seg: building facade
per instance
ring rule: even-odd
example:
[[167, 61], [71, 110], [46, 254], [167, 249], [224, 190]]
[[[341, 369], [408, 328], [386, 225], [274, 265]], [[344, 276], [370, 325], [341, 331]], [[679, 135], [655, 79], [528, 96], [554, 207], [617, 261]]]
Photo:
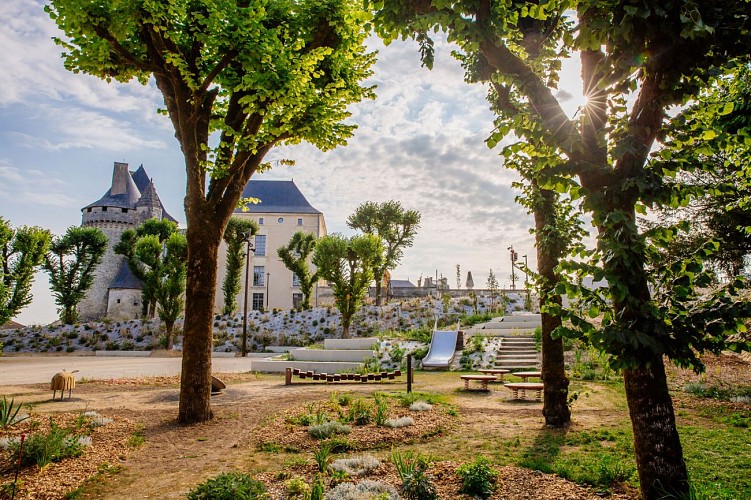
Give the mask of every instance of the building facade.
[[133, 229], [150, 218], [165, 219], [178, 222], [168, 214], [157, 194], [155, 186], [142, 165], [136, 171], [130, 172], [127, 163], [114, 162], [111, 187], [100, 199], [82, 208], [82, 226], [96, 227], [102, 230], [108, 238], [108, 245], [102, 262], [96, 271], [93, 285], [79, 305], [78, 310], [82, 320], [100, 319], [106, 317], [113, 319], [130, 319], [138, 317], [141, 312], [141, 296], [142, 284], [131, 272], [124, 257], [115, 253], [113, 247], [118, 243], [123, 232], [129, 229]]
[[[260, 229], [254, 239], [249, 266], [249, 284], [247, 296], [248, 310], [290, 309], [298, 306], [303, 297], [295, 276], [278, 258], [277, 249], [286, 245], [298, 230], [321, 237], [326, 235], [326, 226], [323, 214], [311, 205], [293, 181], [251, 180], [242, 194], [242, 198], [254, 198], [261, 201], [256, 204], [247, 204], [246, 211], [236, 210], [234, 216], [254, 220]], [[226, 244], [222, 243], [219, 253], [219, 258], [217, 292], [215, 300], [215, 309], [219, 314], [223, 305], [222, 283], [226, 274]], [[242, 289], [237, 298], [237, 310], [242, 311], [246, 290]], [[316, 305], [318, 286], [314, 286], [311, 304]], [[245, 283], [244, 269], [241, 283]]]

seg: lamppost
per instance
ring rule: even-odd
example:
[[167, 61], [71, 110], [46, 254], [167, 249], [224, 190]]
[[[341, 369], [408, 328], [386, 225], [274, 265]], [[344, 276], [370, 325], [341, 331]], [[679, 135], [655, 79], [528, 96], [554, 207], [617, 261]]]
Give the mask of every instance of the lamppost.
[[515, 263], [518, 259], [518, 255], [513, 248], [513, 246], [509, 246], [508, 249], [510, 252], [511, 266], [511, 289], [514, 290], [516, 289], [515, 282], [516, 279], [515, 274]]
[[250, 255], [251, 251], [254, 251], [251, 241], [251, 232], [242, 232], [243, 240], [247, 243], [246, 254], [245, 282], [244, 293], [243, 321], [241, 357], [247, 357], [247, 319], [249, 276], [249, 271]]
[[266, 309], [268, 312], [269, 308], [269, 287], [270, 277], [270, 273], [266, 272]]
[[524, 260], [525, 270], [524, 268], [525, 276], [525, 287], [527, 294], [527, 299], [528, 307], [531, 308], [531, 298], [528, 281], [528, 257], [526, 254], [522, 256]]

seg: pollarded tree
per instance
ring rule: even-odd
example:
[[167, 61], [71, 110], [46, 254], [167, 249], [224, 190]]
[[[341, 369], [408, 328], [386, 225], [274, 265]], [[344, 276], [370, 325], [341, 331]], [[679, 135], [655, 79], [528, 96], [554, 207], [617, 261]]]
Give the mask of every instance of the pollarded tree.
[[381, 305], [381, 285], [386, 271], [393, 270], [398, 264], [403, 255], [403, 250], [412, 246], [420, 221], [420, 213], [415, 210], [408, 210], [402, 207], [401, 203], [392, 200], [381, 203], [367, 202], [359, 206], [347, 220], [347, 224], [350, 228], [359, 230], [365, 233], [377, 235], [381, 238], [384, 244], [384, 257], [373, 270], [376, 286], [376, 305]]
[[50, 285], [56, 303], [60, 308], [59, 312], [61, 323], [66, 324], [73, 324], [78, 318], [77, 306], [91, 287], [94, 279], [94, 272], [102, 261], [108, 242], [107, 236], [100, 229], [92, 227], [73, 227], [68, 228], [65, 235], [54, 239], [46, 255], [43, 267], [49, 275]]
[[[187, 241], [184, 235], [176, 232], [171, 235], [163, 244], [161, 263], [162, 276], [160, 285], [156, 291], [156, 296], [158, 303], [157, 311], [161, 320], [165, 322], [166, 336], [166, 349], [171, 350], [173, 345], [174, 339], [173, 331], [175, 322], [183, 310], [184, 302], [184, 295], [186, 284], [187, 258]], [[136, 248], [139, 252], [141, 240]]]
[[65, 64], [68, 69], [122, 82], [135, 79], [145, 84], [152, 76], [161, 94], [184, 156], [187, 181], [185, 202], [188, 249], [186, 309], [178, 421], [185, 423], [204, 422], [212, 417], [210, 402], [213, 303], [216, 289], [218, 251], [226, 225], [253, 173], [268, 167], [263, 158], [275, 145], [306, 141], [325, 151], [344, 144], [356, 126], [342, 123], [349, 116], [348, 105], [373, 96], [372, 89], [359, 83], [368, 77], [375, 56], [364, 48], [368, 15], [356, 0], [253, 0], [247, 1], [173, 0], [159, 1], [141, 0], [95, 3], [84, 0], [50, 0], [47, 10], [67, 38], [57, 41], [66, 49]]
[[297, 277], [303, 297], [302, 305], [303, 309], [311, 309], [311, 297], [314, 284], [318, 281], [318, 272], [311, 273], [308, 264], [308, 259], [316, 247], [317, 240], [315, 234], [297, 231], [292, 237], [286, 246], [277, 249], [277, 254], [286, 267]]
[[[136, 228], [127, 230], [121, 234], [121, 239], [113, 248], [114, 252], [125, 256], [130, 270], [143, 284], [142, 292], [142, 316], [152, 319], [156, 313], [157, 301], [157, 292], [161, 284], [162, 274], [158, 268], [151, 266], [162, 257], [156, 255], [150, 256], [145, 262], [136, 252], [138, 243], [144, 236], [153, 236], [161, 247], [172, 235], [178, 231], [177, 224], [169, 220], [152, 218], [147, 220]], [[154, 245], [154, 253], [158, 251]]]
[[223, 237], [227, 247], [226, 273], [222, 288], [224, 297], [223, 314], [230, 315], [234, 313], [237, 307], [236, 299], [241, 287], [241, 278], [243, 267], [246, 263], [246, 251], [248, 239], [258, 233], [258, 225], [251, 219], [236, 217], [229, 218]]
[[349, 237], [345, 237], [338, 234], [332, 234], [318, 239], [313, 258], [313, 263], [317, 268], [319, 277], [329, 282], [334, 293], [336, 305], [342, 316], [343, 338], [348, 338], [351, 319], [363, 302], [369, 286], [373, 278], [373, 269], [380, 265], [379, 261], [383, 258], [384, 246], [379, 237], [371, 234]]
[[49, 231], [36, 227], [24, 226], [14, 230], [7, 220], [0, 216], [0, 325], [4, 324], [15, 316], [32, 301], [31, 289], [36, 271], [43, 262], [47, 250], [50, 244], [51, 238]]
[[491, 298], [491, 310], [495, 312], [495, 301], [498, 294], [499, 287], [499, 283], [497, 278], [491, 269], [490, 269], [486, 284], [488, 290], [489, 290]]
[[[481, 0], [477, 2], [414, 0], [382, 3], [375, 24], [387, 41], [402, 35], [419, 39], [426, 64], [432, 64], [432, 42], [427, 34], [432, 29], [448, 29], [448, 40], [457, 44], [470, 81], [493, 82], [494, 90], [512, 103], [496, 123], [497, 129], [488, 142], [491, 147], [511, 134], [522, 139], [515, 147], [537, 161], [536, 142], [558, 150], [565, 161], [564, 165], [545, 166], [543, 154], [538, 177], [541, 187], [559, 187], [549, 181], [552, 173], [578, 178], [578, 185], [562, 184], [572, 197], [582, 197], [585, 210], [591, 212], [598, 234], [593, 264], [588, 270], [609, 283], [610, 300], [593, 307], [591, 313], [605, 313], [601, 329], [581, 317], [571, 317], [592, 342], [613, 355], [613, 363], [622, 368], [633, 430], [642, 497], [650, 499], [667, 495], [688, 496], [688, 478], [665, 374], [664, 357], [699, 367], [695, 352], [710, 344], [717, 347], [739, 319], [728, 314], [738, 303], [734, 282], [724, 300], [703, 304], [709, 307], [691, 310], [691, 317], [706, 319], [717, 315], [717, 328], [698, 330], [699, 322], [684, 321], [678, 332], [666, 309], [656, 307], [649, 289], [646, 266], [650, 251], [636, 224], [636, 210], [671, 198], [662, 181], [665, 171], [650, 168], [650, 155], [668, 119], [667, 109], [695, 97], [716, 70], [736, 57], [747, 58], [751, 32], [747, 3], [728, 0], [701, 3], [680, 1], [642, 2], [597, 0], [534, 2]], [[582, 65], [582, 80], [587, 102], [575, 119], [568, 118], [555, 94], [561, 58], [578, 49]], [[697, 139], [708, 130], [700, 126], [689, 133]]]

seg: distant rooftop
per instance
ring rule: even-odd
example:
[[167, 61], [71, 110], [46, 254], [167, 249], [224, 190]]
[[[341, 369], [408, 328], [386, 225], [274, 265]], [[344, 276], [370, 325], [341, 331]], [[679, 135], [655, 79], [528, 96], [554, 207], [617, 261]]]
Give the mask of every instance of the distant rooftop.
[[[256, 198], [262, 201], [256, 204], [249, 203], [246, 210], [251, 213], [289, 213], [322, 214], [310, 204], [292, 180], [288, 181], [262, 180], [251, 180], [246, 186], [242, 194], [242, 198]], [[242, 208], [235, 211], [242, 212]]]
[[118, 270], [117, 274], [109, 287], [111, 289], [143, 289], [143, 282], [134, 275], [127, 264], [127, 260], [123, 259]]
[[389, 281], [389, 285], [393, 288], [416, 288], [416, 287], [411, 281], [407, 280], [401, 280], [393, 279]]

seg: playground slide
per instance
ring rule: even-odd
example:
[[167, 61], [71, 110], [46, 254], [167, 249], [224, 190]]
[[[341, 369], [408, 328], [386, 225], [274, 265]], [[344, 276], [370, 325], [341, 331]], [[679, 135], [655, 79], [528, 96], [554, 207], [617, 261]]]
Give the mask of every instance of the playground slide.
[[456, 329], [452, 331], [434, 331], [432, 337], [427, 356], [422, 361], [422, 368], [448, 368], [453, 360], [455, 355], [458, 332]]

